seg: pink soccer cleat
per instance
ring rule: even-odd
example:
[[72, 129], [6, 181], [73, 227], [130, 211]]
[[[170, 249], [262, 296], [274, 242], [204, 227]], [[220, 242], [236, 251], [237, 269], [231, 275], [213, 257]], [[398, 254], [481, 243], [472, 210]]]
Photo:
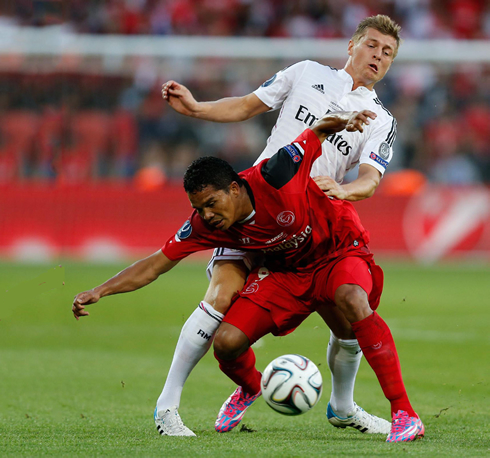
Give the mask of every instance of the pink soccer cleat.
[[228, 432], [238, 425], [242, 419], [248, 407], [261, 395], [261, 391], [254, 395], [250, 395], [243, 392], [242, 387], [238, 387], [235, 391], [225, 402], [220, 409], [215, 425], [215, 430], [218, 432]]
[[389, 442], [404, 442], [413, 441], [424, 436], [425, 429], [423, 424], [418, 415], [415, 417], [410, 417], [406, 411], [399, 410], [393, 417], [391, 431], [386, 441]]

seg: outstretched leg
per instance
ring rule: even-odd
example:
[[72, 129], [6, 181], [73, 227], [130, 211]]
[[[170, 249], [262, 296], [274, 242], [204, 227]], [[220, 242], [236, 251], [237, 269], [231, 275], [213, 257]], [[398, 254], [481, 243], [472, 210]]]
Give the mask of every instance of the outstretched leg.
[[[240, 261], [220, 261], [215, 263], [213, 270], [213, 275], [205, 298], [187, 320], [182, 329], [174, 354], [171, 366], [163, 389], [158, 399], [155, 414], [155, 421], [159, 427], [159, 432], [163, 435], [189, 435], [190, 430], [183, 425], [177, 410], [180, 404], [181, 395], [185, 383], [192, 370], [207, 352], [211, 346], [215, 333], [231, 303], [233, 296], [243, 288], [247, 272], [244, 264]], [[163, 421], [166, 416], [169, 420]]]

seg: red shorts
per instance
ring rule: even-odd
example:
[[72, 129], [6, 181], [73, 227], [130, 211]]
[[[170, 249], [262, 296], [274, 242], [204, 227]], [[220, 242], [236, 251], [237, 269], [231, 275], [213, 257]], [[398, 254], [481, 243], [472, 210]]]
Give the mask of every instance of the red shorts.
[[310, 271], [299, 272], [285, 271], [270, 271], [264, 267], [255, 269], [251, 272], [245, 285], [238, 298], [225, 316], [224, 321], [233, 325], [243, 331], [252, 343], [269, 332], [275, 335], [284, 335], [291, 332], [321, 304], [334, 303], [335, 289], [344, 284], [356, 284], [363, 288], [368, 295], [370, 307], [374, 310], [378, 307], [383, 285], [383, 273], [380, 267], [375, 264], [371, 253], [365, 249], [350, 251]]

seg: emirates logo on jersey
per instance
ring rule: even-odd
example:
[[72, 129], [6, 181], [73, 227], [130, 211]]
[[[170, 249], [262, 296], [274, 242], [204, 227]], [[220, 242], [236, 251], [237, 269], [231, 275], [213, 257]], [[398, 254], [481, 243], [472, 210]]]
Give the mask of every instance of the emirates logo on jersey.
[[294, 222], [295, 220], [295, 216], [293, 212], [289, 211], [284, 211], [277, 215], [276, 220], [279, 225], [285, 227], [291, 226]]

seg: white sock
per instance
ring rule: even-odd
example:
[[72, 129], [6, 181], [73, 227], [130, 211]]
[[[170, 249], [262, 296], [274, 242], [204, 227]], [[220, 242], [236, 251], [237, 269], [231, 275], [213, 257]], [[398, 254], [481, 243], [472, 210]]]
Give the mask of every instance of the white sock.
[[330, 400], [331, 407], [339, 417], [347, 417], [354, 409], [354, 399], [353, 399], [356, 374], [357, 374], [362, 356], [362, 352], [357, 340], [344, 340], [338, 339], [331, 331], [331, 335], [327, 351], [327, 362], [332, 375], [332, 392]]
[[212, 343], [215, 333], [223, 319], [224, 315], [217, 311], [209, 304], [203, 301], [191, 315], [183, 326], [174, 354], [173, 360], [162, 392], [157, 402], [157, 412], [167, 409], [171, 407], [180, 405], [181, 394], [186, 380], [193, 369], [202, 357], [206, 354]]

